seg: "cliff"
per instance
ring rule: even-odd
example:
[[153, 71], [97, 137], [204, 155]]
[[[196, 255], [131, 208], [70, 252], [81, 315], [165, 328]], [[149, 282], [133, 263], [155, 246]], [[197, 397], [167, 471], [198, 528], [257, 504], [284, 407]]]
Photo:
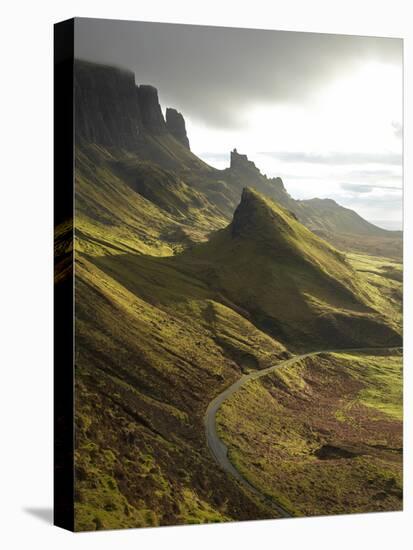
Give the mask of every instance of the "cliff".
[[146, 131], [153, 134], [159, 134], [166, 133], [167, 129], [166, 125], [159, 102], [157, 89], [155, 87], [148, 85], [141, 85], [137, 87], [137, 97], [141, 112], [143, 125]]
[[171, 108], [167, 108], [167, 121], [165, 121], [159, 101], [157, 89], [149, 84], [136, 85], [134, 72], [120, 68], [102, 65], [81, 60], [76, 60], [74, 69], [75, 101], [75, 118], [76, 122], [75, 131], [76, 139], [105, 146], [134, 151], [141, 147], [146, 135], [159, 136], [169, 134], [189, 150], [189, 144], [184, 119], [181, 113]]
[[238, 153], [237, 148], [230, 152], [230, 166], [227, 170], [228, 177], [238, 186], [240, 196], [243, 187], [252, 187], [261, 193], [279, 202], [285, 207], [290, 208], [292, 199], [287, 192], [280, 177], [269, 178], [258, 169], [254, 162], [248, 159], [247, 155]]
[[115, 147], [133, 150], [138, 147], [143, 128], [140, 107], [137, 99], [134, 73], [130, 71], [76, 60], [74, 70], [75, 94], [75, 131], [76, 139], [83, 139], [88, 143], [96, 143], [104, 146]]
[[187, 135], [185, 122], [184, 118], [182, 114], [176, 110], [172, 108], [166, 108], [166, 125], [169, 132], [181, 143], [188, 149], [190, 149], [189, 141]]
[[247, 155], [238, 153], [237, 149], [235, 148], [230, 154], [230, 169], [244, 172], [248, 172], [254, 175], [261, 175], [260, 171], [256, 166], [254, 162], [248, 159]]

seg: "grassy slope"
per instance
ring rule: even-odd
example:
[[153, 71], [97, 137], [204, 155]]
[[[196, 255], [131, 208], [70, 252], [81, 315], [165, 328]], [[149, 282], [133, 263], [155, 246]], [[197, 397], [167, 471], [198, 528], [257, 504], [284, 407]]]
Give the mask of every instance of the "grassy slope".
[[373, 299], [377, 309], [390, 320], [395, 326], [402, 327], [402, 309], [403, 287], [403, 265], [396, 260], [387, 260], [383, 258], [360, 254], [354, 254], [348, 253], [347, 258], [350, 263], [371, 290]]
[[209, 242], [195, 247], [169, 262], [203, 280], [248, 314], [255, 324], [289, 346], [297, 348], [323, 347], [326, 340], [333, 346], [393, 344], [399, 343], [400, 325], [376, 286], [365, 278], [358, 275], [347, 258], [307, 229], [290, 213], [272, 201], [251, 190], [245, 192], [244, 197], [231, 225], [211, 238]]
[[[247, 369], [266, 367], [288, 354], [284, 346], [266, 334], [266, 322], [260, 323], [257, 311], [269, 302], [276, 305], [272, 291], [262, 296], [262, 289], [277, 290], [279, 299], [287, 289], [292, 300], [298, 284], [278, 287], [277, 279], [295, 273], [296, 280], [306, 288], [305, 306], [308, 310], [308, 291], [312, 298], [309, 317], [299, 318], [294, 330], [324, 305], [313, 302], [320, 273], [328, 283], [322, 298], [335, 310], [352, 302], [350, 317], [365, 309], [370, 290], [369, 285], [355, 293], [352, 268], [342, 263], [343, 257], [332, 249], [327, 252], [319, 239], [300, 245], [292, 262], [280, 268], [273, 261], [269, 267], [254, 243], [248, 242], [246, 248], [221, 246], [223, 231], [205, 247], [198, 245], [184, 255], [171, 257], [190, 243], [205, 240], [208, 232], [223, 226], [222, 209], [213, 209], [189, 186], [216, 185], [207, 167], [201, 167], [202, 177], [193, 173], [192, 158], [173, 143], [166, 151], [169, 167], [157, 168], [147, 159], [133, 158], [92, 146], [77, 151], [76, 241], [77, 269], [76, 273], [77, 387], [76, 526], [78, 530], [267, 517], [268, 513], [217, 469], [205, 445], [202, 418], [208, 401]], [[287, 243], [289, 247], [298, 245], [304, 228], [292, 218], [287, 220], [299, 233]], [[134, 192], [137, 173], [146, 197]], [[155, 191], [146, 179], [152, 170], [154, 174]], [[293, 308], [286, 299], [281, 317]], [[350, 294], [340, 281], [346, 273]], [[180, 165], [179, 175], [168, 172]], [[308, 265], [315, 262], [316, 266], [309, 275]], [[157, 148], [156, 138], [146, 146]], [[189, 205], [186, 212], [182, 211], [182, 202]]]
[[296, 201], [296, 205], [292, 207], [304, 224], [325, 240], [342, 250], [350, 251], [388, 258], [392, 258], [398, 261], [402, 261], [403, 249], [402, 231], [386, 231], [368, 222], [359, 216], [355, 211], [343, 207], [328, 199], [311, 199], [302, 201]]
[[288, 367], [282, 367], [272, 375], [246, 385], [225, 403], [218, 415], [219, 429], [222, 438], [228, 444], [231, 459], [249, 480], [266, 493], [275, 497], [296, 515], [312, 515], [391, 510], [400, 510], [402, 505], [402, 363], [399, 355], [376, 355], [324, 354]]
[[96, 146], [78, 147], [76, 154], [76, 233], [82, 243], [82, 250], [92, 255], [112, 253], [132, 252], [160, 256], [172, 254], [189, 242], [205, 240], [208, 233], [227, 224], [224, 216], [201, 195], [175, 175], [148, 162], [126, 153], [110, 151]]
[[[77, 384], [76, 433], [77, 437], [76, 476], [76, 529], [88, 529], [214, 521], [266, 517], [267, 512], [237, 489], [236, 485], [215, 467], [204, 441], [203, 414], [209, 400], [240, 375], [240, 368], [215, 340], [215, 333], [195, 319], [196, 303], [188, 304], [187, 313], [164, 309], [149, 303], [98, 268], [79, 254], [77, 266], [76, 308], [77, 352], [76, 358]], [[228, 341], [241, 340], [248, 351], [248, 366], [276, 360], [283, 355], [283, 348], [232, 312], [217, 304], [206, 303], [203, 315], [220, 318], [216, 321]]]
[[54, 231], [54, 280], [55, 286], [73, 276], [73, 220], [71, 219], [57, 225]]
[[159, 255], [172, 254], [173, 250], [169, 243], [163, 241], [158, 237], [166, 228], [176, 226], [176, 222], [164, 212], [136, 193], [124, 182], [110, 170], [110, 162], [114, 160], [110, 152], [95, 146], [90, 146], [87, 151], [76, 149], [76, 235], [81, 250], [91, 255], [112, 254], [132, 251], [136, 253], [143, 253]]
[[379, 256], [385, 260], [389, 258], [401, 262], [403, 257], [403, 237], [401, 232], [395, 231], [388, 232], [388, 235], [366, 235], [360, 236], [349, 233], [338, 233], [335, 231], [326, 231], [314, 229], [315, 233], [332, 244], [334, 246], [341, 250], [368, 255]]
[[[205, 444], [203, 430], [203, 413], [210, 399], [240, 375], [242, 369], [265, 367], [286, 354], [284, 347], [258, 330], [238, 312], [223, 304], [214, 301], [206, 285], [164, 265], [161, 256], [172, 254], [178, 247], [163, 240], [161, 235], [172, 226], [180, 226], [179, 213], [166, 211], [132, 190], [127, 178], [119, 176], [119, 166], [108, 152], [93, 148], [85, 158], [80, 150], [77, 159], [78, 172], [76, 232], [76, 328], [77, 334], [76, 375], [76, 530], [82, 530], [195, 522], [223, 521], [233, 518], [267, 517], [268, 512], [250, 496], [246, 495], [224, 474], [217, 470]], [[189, 229], [202, 226], [201, 209]], [[127, 158], [121, 168], [130, 166]], [[174, 188], [183, 191], [180, 183]]]
[[297, 201], [297, 205], [298, 211], [302, 216], [307, 226], [312, 229], [322, 231], [326, 234], [342, 233], [345, 234], [353, 234], [357, 233], [359, 236], [368, 235], [379, 237], [386, 236], [392, 233], [376, 226], [365, 220], [353, 210], [341, 206], [332, 199], [321, 199], [315, 198], [301, 201]]

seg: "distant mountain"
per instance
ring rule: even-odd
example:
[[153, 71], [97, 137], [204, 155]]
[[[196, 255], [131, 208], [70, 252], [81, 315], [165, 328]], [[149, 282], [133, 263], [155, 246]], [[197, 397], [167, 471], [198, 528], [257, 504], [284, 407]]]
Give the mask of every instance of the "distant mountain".
[[247, 155], [240, 155], [235, 149], [231, 154], [231, 161], [230, 168], [225, 171], [229, 180], [240, 186], [253, 186], [260, 192], [273, 199], [296, 214], [301, 222], [314, 232], [339, 248], [347, 249], [398, 258], [402, 256], [402, 233], [398, 231], [389, 231], [376, 226], [365, 220], [353, 210], [343, 207], [333, 200], [316, 198], [307, 200], [295, 200], [287, 192], [281, 178], [269, 178], [262, 174], [252, 161], [248, 160]]
[[315, 231], [336, 231], [342, 233], [351, 233], [363, 235], [373, 235], [378, 236], [387, 235], [389, 232], [368, 222], [352, 210], [341, 206], [332, 199], [321, 199], [317, 198], [306, 200], [294, 200], [287, 192], [281, 178], [268, 178], [260, 172], [253, 162], [248, 160], [247, 155], [240, 155], [235, 149], [231, 154], [231, 163], [229, 173], [231, 178], [236, 177], [240, 183], [248, 183], [260, 192], [269, 196], [294, 212], [306, 226]]

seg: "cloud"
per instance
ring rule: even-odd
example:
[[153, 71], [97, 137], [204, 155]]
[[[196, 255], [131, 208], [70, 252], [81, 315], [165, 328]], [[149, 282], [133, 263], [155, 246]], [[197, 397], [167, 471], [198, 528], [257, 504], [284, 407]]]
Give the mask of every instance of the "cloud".
[[192, 119], [202, 121], [217, 128], [235, 128], [241, 125], [240, 111], [259, 104], [311, 102], [318, 95], [321, 88], [347, 71], [356, 69], [366, 62], [401, 63], [402, 41], [398, 39], [230, 28], [77, 18], [75, 25], [75, 57], [98, 62], [123, 66], [134, 71], [137, 83], [154, 84], [159, 90], [162, 104], [176, 107]]
[[369, 170], [353, 170], [347, 173], [350, 178], [360, 179], [377, 180], [391, 180], [402, 181], [402, 175], [399, 170], [379, 169], [373, 170]]
[[370, 193], [376, 190], [383, 190], [392, 191], [396, 190], [398, 191], [402, 191], [402, 187], [390, 186], [386, 186], [374, 185], [364, 184], [346, 183], [342, 183], [341, 188], [346, 191], [349, 191], [355, 193]]
[[259, 154], [268, 156], [283, 162], [289, 162], [315, 164], [332, 165], [373, 164], [402, 165], [402, 158], [401, 154], [391, 153], [382, 154], [353, 152], [349, 153], [339, 152], [333, 152], [325, 154], [284, 151], [279, 151], [277, 152], [260, 152]]
[[[353, 209], [362, 206], [366, 206], [371, 209], [376, 208], [383, 212], [395, 209], [401, 209], [402, 203], [401, 197], [398, 195], [389, 194], [375, 196], [374, 194], [366, 196], [365, 194], [356, 195], [350, 198], [346, 198], [344, 195], [336, 194], [333, 198], [338, 202]], [[385, 205], [385, 209], [383, 211], [383, 205]]]
[[346, 191], [349, 191], [357, 193], [370, 193], [373, 189], [374, 191], [375, 187], [370, 185], [358, 184], [349, 184], [343, 183], [342, 185], [341, 183], [341, 188]]

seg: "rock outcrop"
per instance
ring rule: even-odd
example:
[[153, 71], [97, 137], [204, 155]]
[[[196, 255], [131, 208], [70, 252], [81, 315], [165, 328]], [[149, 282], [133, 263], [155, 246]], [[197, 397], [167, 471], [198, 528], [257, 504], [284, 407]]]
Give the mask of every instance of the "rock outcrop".
[[237, 149], [235, 148], [230, 154], [230, 168], [234, 170], [250, 171], [261, 175], [259, 171], [254, 162], [248, 159], [247, 155], [238, 153]]
[[157, 89], [150, 85], [136, 85], [134, 72], [127, 70], [80, 60], [76, 60], [74, 69], [76, 125], [75, 127], [76, 139], [105, 146], [134, 151], [142, 146], [145, 134], [158, 135], [170, 133], [189, 150], [189, 143], [186, 133], [184, 117], [175, 109], [167, 108], [167, 122], [165, 121], [159, 101]]
[[171, 134], [181, 143], [188, 149], [190, 150], [190, 146], [186, 131], [186, 127], [184, 118], [182, 114], [176, 110], [172, 108], [166, 108], [166, 125], [169, 132]]
[[156, 88], [150, 85], [141, 85], [137, 87], [137, 96], [142, 118], [143, 125], [146, 131], [153, 134], [160, 134], [168, 132], [162, 112], [158, 97], [158, 92]]
[[133, 72], [117, 68], [76, 60], [74, 70], [75, 100], [75, 131], [77, 140], [83, 139], [88, 143], [95, 143], [105, 146], [134, 150], [138, 147], [143, 129], [140, 107], [136, 97], [135, 77]]
[[248, 186], [254, 188], [265, 195], [270, 197], [288, 208], [292, 208], [290, 204], [292, 200], [288, 194], [280, 177], [269, 178], [258, 169], [254, 162], [248, 159], [247, 155], [238, 153], [237, 148], [230, 152], [230, 166], [228, 170], [228, 175], [241, 189]]
[[[251, 178], [250, 184], [266, 194], [271, 196], [271, 193], [267, 190], [268, 185], [279, 192], [287, 194], [282, 180], [280, 177], [270, 178], [260, 172], [254, 162], [248, 159], [247, 155], [238, 153], [237, 149], [235, 148], [230, 154], [230, 170], [243, 178]], [[276, 199], [280, 197], [272, 197]]]

